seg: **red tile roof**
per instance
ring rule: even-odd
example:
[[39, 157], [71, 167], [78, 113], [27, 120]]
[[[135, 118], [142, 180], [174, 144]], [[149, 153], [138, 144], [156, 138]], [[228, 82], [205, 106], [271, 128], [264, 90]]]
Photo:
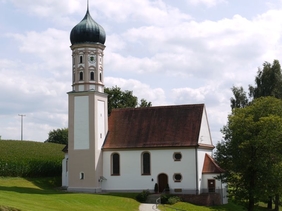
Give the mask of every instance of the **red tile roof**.
[[210, 155], [206, 154], [205, 153], [205, 158], [202, 172], [203, 174], [222, 173], [224, 172], [224, 170], [218, 166], [214, 160]]
[[116, 109], [112, 111], [109, 117], [108, 132], [103, 148], [106, 149], [140, 148], [149, 147], [193, 147], [198, 146], [199, 135], [202, 117], [204, 110], [204, 104], [196, 104], [192, 105], [164, 106], [155, 107], [137, 108]]

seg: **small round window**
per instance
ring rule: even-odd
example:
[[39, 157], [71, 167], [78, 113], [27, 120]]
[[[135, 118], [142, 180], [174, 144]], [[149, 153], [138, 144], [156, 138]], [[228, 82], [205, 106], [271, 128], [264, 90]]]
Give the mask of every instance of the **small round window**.
[[182, 178], [182, 175], [180, 174], [174, 174], [174, 181], [177, 182], [181, 182]]
[[175, 161], [180, 161], [182, 158], [182, 154], [178, 152], [174, 153], [174, 156], [173, 157]]

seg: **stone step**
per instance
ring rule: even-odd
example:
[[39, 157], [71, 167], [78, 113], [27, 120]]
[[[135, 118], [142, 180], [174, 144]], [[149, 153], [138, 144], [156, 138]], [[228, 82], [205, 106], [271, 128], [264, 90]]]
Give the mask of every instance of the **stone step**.
[[146, 203], [151, 203], [155, 204], [157, 199], [161, 197], [161, 194], [150, 194], [147, 198]]

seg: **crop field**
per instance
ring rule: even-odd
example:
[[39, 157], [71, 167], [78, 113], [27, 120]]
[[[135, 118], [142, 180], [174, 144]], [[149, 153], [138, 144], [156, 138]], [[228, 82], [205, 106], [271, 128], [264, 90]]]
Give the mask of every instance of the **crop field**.
[[0, 176], [13, 176], [26, 177], [57, 176], [61, 175], [61, 164], [64, 154], [62, 151], [64, 145], [58, 144], [27, 141], [0, 140]]

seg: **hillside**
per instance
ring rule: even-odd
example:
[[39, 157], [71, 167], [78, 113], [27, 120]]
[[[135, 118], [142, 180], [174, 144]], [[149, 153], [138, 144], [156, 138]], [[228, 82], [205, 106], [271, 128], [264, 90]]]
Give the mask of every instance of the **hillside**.
[[61, 175], [61, 162], [65, 154], [62, 151], [64, 145], [51, 143], [46, 143], [27, 141], [5, 140], [0, 140], [0, 176], [15, 176], [26, 177], [57, 176]]

